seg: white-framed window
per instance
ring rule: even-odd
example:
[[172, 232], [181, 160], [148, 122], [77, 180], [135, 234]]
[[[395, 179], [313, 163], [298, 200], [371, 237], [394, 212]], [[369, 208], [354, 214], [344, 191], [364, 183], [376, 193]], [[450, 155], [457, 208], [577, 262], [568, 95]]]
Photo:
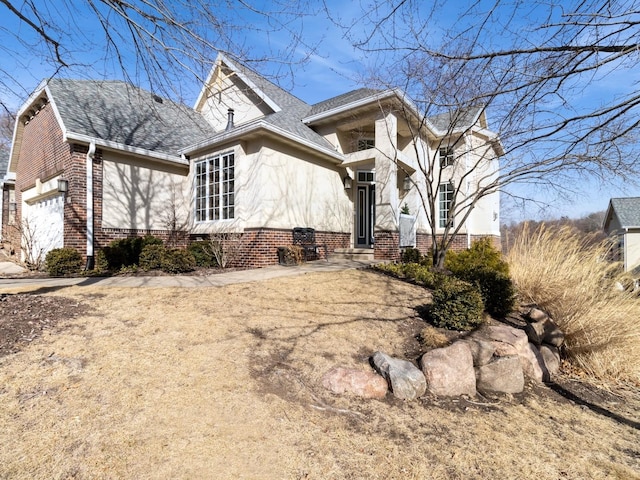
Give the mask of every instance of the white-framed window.
[[[446, 227], [447, 223], [449, 219], [453, 214], [451, 208], [454, 196], [454, 188], [453, 184], [449, 182], [440, 184], [439, 189], [439, 226], [442, 228]], [[453, 226], [453, 222], [452, 220], [451, 226]]]
[[195, 218], [196, 222], [214, 221], [234, 218], [234, 169], [235, 163], [234, 152], [227, 152], [204, 159], [195, 163]]
[[439, 159], [441, 168], [445, 168], [454, 164], [454, 152], [453, 147], [449, 146], [444, 146], [439, 148]]
[[357, 140], [357, 142], [356, 147], [357, 151], [361, 151], [370, 149], [375, 148], [375, 139], [373, 138], [361, 138]]

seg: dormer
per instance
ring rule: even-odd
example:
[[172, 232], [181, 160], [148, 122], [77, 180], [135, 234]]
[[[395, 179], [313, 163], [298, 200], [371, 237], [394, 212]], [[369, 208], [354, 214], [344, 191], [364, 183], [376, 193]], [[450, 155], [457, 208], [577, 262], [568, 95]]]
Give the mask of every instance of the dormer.
[[246, 68], [240, 68], [224, 55], [219, 54], [208, 78], [195, 104], [194, 109], [202, 114], [205, 118], [217, 132], [224, 131], [228, 124], [229, 109], [233, 111], [234, 118], [233, 123], [238, 126], [276, 112], [280, 111], [280, 107], [274, 102], [258, 84], [259, 78]]

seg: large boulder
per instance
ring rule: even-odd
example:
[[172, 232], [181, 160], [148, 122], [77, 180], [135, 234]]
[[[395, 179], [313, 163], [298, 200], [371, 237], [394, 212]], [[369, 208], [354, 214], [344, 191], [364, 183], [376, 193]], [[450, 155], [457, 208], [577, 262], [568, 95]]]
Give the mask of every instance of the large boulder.
[[538, 346], [544, 343], [557, 347], [560, 347], [564, 341], [564, 334], [553, 320], [546, 318], [545, 319], [527, 324], [525, 328], [525, 331], [530, 341]]
[[459, 341], [447, 347], [432, 350], [424, 354], [420, 361], [421, 367], [427, 382], [427, 388], [432, 394], [443, 396], [454, 396], [465, 395], [474, 396], [476, 392], [476, 383], [472, 353], [468, 343], [463, 341]]
[[542, 357], [545, 367], [549, 375], [553, 375], [557, 374], [560, 368], [560, 358], [559, 349], [556, 347], [548, 345], [542, 345], [540, 348], [540, 353]]
[[365, 371], [340, 367], [335, 367], [329, 371], [323, 376], [322, 381], [323, 386], [335, 394], [352, 394], [360, 397], [381, 399], [385, 397], [388, 390], [388, 386], [387, 382], [384, 378], [372, 371]]
[[471, 334], [471, 338], [492, 342], [495, 348], [494, 355], [499, 357], [504, 356], [518, 355], [524, 352], [529, 342], [526, 333], [522, 330], [504, 325], [494, 325], [481, 328]]
[[529, 342], [524, 350], [519, 354], [524, 374], [528, 377], [538, 382], [548, 381], [550, 379], [547, 371], [541, 354], [537, 347], [533, 344]]
[[522, 366], [520, 359], [516, 354], [512, 356], [505, 356], [497, 358], [492, 362], [476, 369], [476, 386], [479, 391], [485, 393], [521, 393], [524, 389], [524, 376]]
[[548, 318], [549, 318], [548, 314], [539, 308], [533, 307], [528, 312], [523, 315], [526, 320], [530, 322], [536, 322], [544, 320]]
[[470, 337], [460, 341], [465, 343], [469, 346], [473, 359], [473, 365], [476, 367], [488, 364], [492, 359], [495, 352], [495, 346], [493, 342], [485, 339]]
[[386, 379], [395, 397], [406, 400], [413, 400], [423, 395], [426, 390], [426, 380], [424, 375], [415, 365], [408, 361], [391, 357], [381, 352], [376, 352], [372, 358], [373, 365], [377, 372]]

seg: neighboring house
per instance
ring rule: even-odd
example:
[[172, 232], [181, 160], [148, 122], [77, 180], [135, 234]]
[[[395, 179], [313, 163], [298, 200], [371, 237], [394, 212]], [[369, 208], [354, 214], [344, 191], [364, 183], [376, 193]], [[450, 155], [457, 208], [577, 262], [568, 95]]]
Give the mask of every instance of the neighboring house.
[[[499, 146], [496, 135], [488, 130], [482, 109], [470, 110], [454, 132], [446, 115], [431, 118], [416, 136], [419, 112], [400, 90], [359, 89], [310, 106], [252, 71], [220, 54], [192, 110], [122, 82], [53, 79], [42, 84], [19, 111], [8, 171], [15, 176], [17, 218], [34, 232], [37, 253], [64, 246], [78, 249], [91, 262], [95, 251], [117, 238], [150, 233], [166, 239], [197, 240], [215, 233], [235, 232], [242, 234], [237, 266], [257, 267], [278, 263], [277, 247], [291, 244], [293, 227], [314, 227], [317, 243], [327, 245], [328, 252], [361, 253], [381, 259], [397, 259], [401, 247], [413, 245], [426, 252], [430, 241], [428, 225], [416, 190], [426, 186], [418, 164], [418, 155], [430, 155], [451, 136], [468, 131], [455, 145], [440, 151], [442, 168], [449, 169], [449, 177], [460, 175], [481, 158], [481, 166], [466, 179], [469, 188], [498, 174]], [[456, 246], [467, 247], [473, 238], [489, 236], [499, 239], [499, 196], [497, 192], [480, 199], [463, 227]], [[452, 199], [447, 182], [439, 187], [439, 216], [446, 222]], [[405, 203], [412, 215], [399, 214]]]
[[13, 175], [9, 175], [5, 176], [9, 161], [9, 149], [0, 148], [0, 242], [0, 248], [5, 249], [11, 254], [13, 252], [12, 245], [18, 241], [12, 228], [15, 223], [16, 212], [15, 191], [15, 184]]
[[636, 271], [640, 269], [640, 197], [630, 197], [628, 198], [612, 198], [609, 203], [605, 216], [603, 227], [605, 232], [610, 236], [617, 240], [614, 245], [613, 257], [623, 263], [624, 271]]

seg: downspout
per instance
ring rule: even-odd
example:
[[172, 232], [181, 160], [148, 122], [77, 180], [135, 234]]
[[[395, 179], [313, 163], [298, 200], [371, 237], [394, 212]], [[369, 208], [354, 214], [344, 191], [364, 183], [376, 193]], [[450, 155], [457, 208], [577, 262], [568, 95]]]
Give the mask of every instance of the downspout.
[[90, 142], [86, 157], [86, 239], [86, 249], [87, 257], [85, 270], [93, 270], [95, 265], [94, 248], [94, 220], [93, 183], [93, 160], [95, 155], [96, 147], [95, 142]]
[[[469, 164], [468, 166], [470, 151], [470, 140], [468, 135], [465, 135], [465, 149], [466, 147], [465, 156], [465, 176], [466, 180], [465, 191], [465, 201], [468, 201], [469, 195], [469, 183], [468, 174]], [[471, 234], [468, 226], [470, 215], [467, 215], [465, 222], [465, 226], [467, 241], [467, 249], [471, 249]]]

